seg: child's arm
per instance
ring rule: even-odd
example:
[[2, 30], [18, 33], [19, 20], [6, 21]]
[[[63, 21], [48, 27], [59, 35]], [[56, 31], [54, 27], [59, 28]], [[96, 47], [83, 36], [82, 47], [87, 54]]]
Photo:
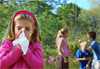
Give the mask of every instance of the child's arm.
[[64, 48], [64, 43], [62, 42], [64, 42], [62, 38], [61, 45], [60, 43], [59, 47], [60, 45], [59, 50], [62, 55], [64, 55], [64, 51], [63, 46]]
[[6, 47], [9, 45], [5, 44], [7, 45], [2, 45], [2, 47], [0, 49], [0, 67], [1, 69], [5, 69], [9, 67], [15, 63], [17, 61], [21, 54], [21, 50], [20, 49], [16, 47], [17, 48], [9, 48], [12, 46]]
[[89, 58], [84, 57], [82, 58], [76, 58], [77, 61], [80, 61], [89, 60]]
[[43, 69], [44, 62], [43, 59], [43, 53], [42, 46], [39, 44], [38, 44], [34, 47], [37, 47], [33, 50], [35, 51], [33, 51], [30, 49], [29, 48], [27, 54], [22, 57], [26, 60], [26, 61], [28, 65], [32, 68]]

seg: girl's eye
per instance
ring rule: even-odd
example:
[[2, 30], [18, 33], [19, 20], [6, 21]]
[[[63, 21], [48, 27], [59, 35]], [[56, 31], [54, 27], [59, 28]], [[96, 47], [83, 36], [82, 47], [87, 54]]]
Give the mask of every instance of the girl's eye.
[[17, 27], [17, 30], [21, 30], [21, 27]]
[[30, 31], [30, 28], [26, 27], [26, 31]]

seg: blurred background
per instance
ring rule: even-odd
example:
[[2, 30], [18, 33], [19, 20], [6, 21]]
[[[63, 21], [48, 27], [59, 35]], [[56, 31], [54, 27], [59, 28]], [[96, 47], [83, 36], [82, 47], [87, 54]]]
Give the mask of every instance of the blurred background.
[[7, 28], [9, 23], [11, 19], [12, 14], [17, 11], [23, 9], [25, 9], [33, 12], [37, 17], [37, 18], [39, 25], [41, 36], [41, 41], [42, 41], [45, 54], [45, 59], [44, 59], [46, 62], [45, 69], [54, 69], [56, 68], [56, 64], [57, 63], [53, 62], [50, 64], [46, 61], [48, 61], [48, 57], [51, 56], [55, 59], [56, 55], [57, 57], [57, 52], [55, 42], [56, 37], [57, 33], [57, 31], [61, 28], [65, 26], [67, 26], [69, 30], [69, 35], [68, 40], [70, 47], [70, 48], [72, 51], [73, 55], [70, 59], [70, 69], [78, 69], [79, 67], [79, 63], [75, 60], [74, 56], [76, 51], [79, 47], [79, 43], [78, 45], [77, 40], [80, 38], [84, 38], [86, 41], [86, 34], [88, 31], [92, 31], [92, 30], [97, 32], [97, 40], [100, 41], [100, 8], [100, 0], [0, 0], [0, 41], [1, 43], [2, 39], [6, 33]]

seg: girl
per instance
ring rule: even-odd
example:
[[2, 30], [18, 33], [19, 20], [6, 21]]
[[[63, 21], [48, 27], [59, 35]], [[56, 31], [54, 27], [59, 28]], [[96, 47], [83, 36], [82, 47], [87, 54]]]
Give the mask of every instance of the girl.
[[[43, 63], [44, 65], [43, 58], [43, 53], [42, 46], [39, 40], [38, 26], [36, 18], [32, 13], [26, 10], [22, 10], [17, 12], [16, 12], [12, 18], [10, 25], [10, 26], [7, 37], [5, 39], [1, 45], [0, 50], [0, 69], [43, 69]], [[26, 53], [24, 52], [25, 50], [26, 52]], [[16, 44], [13, 44], [14, 43]], [[26, 49], [27, 48], [29, 49]]]
[[68, 63], [68, 57], [69, 57], [71, 52], [70, 52], [68, 44], [66, 40], [66, 39], [68, 36], [68, 29], [66, 28], [62, 28], [58, 33], [57, 35], [56, 42], [57, 47], [58, 51], [58, 56], [59, 54], [58, 61], [61, 61], [57, 63], [59, 63], [59, 69], [68, 69], [69, 68]]
[[89, 65], [91, 61], [91, 57], [90, 59], [91, 55], [90, 51], [87, 50], [86, 47], [87, 42], [85, 41], [80, 41], [80, 48], [77, 50], [76, 55], [77, 62], [78, 60], [80, 63], [80, 69], [90, 69], [89, 66]]

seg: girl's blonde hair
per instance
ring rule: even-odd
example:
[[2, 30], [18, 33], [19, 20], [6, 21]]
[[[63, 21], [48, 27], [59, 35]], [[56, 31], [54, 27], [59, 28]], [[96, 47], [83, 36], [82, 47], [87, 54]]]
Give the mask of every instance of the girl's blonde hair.
[[34, 33], [32, 33], [31, 37], [31, 41], [40, 41], [40, 36], [38, 26], [37, 20], [35, 15], [34, 15], [30, 12], [26, 10], [22, 10], [20, 11], [19, 11], [16, 13], [11, 17], [11, 21], [9, 26], [8, 31], [6, 38], [6, 39], [13, 40], [15, 39], [15, 35], [14, 31], [15, 33], [14, 29], [15, 25], [14, 21], [16, 16], [19, 16], [17, 19], [21, 20], [22, 19], [28, 20], [33, 22], [34, 19], [34, 23], [35, 27]]

